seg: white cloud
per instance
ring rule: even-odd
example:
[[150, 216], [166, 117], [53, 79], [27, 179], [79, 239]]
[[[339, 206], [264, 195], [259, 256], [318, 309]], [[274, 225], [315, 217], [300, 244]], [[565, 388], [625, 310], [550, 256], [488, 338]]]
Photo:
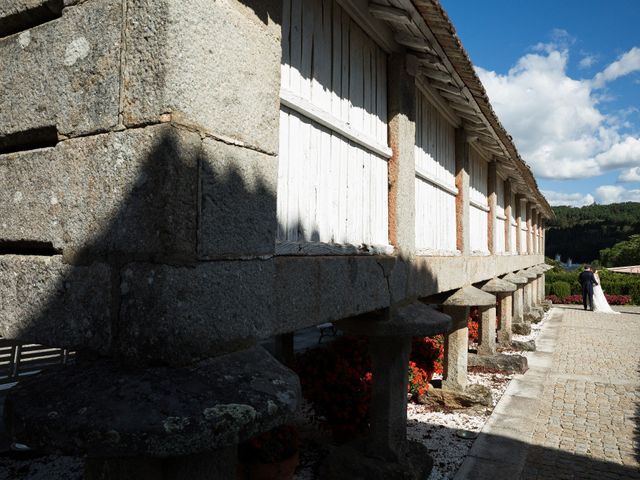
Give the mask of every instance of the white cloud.
[[607, 66], [604, 70], [596, 75], [593, 80], [593, 84], [595, 88], [601, 88], [608, 82], [612, 81], [620, 77], [636, 71], [640, 71], [640, 48], [634, 46], [632, 49], [625, 53], [616, 61]]
[[[556, 43], [536, 45], [538, 52], [525, 55], [504, 75], [477, 67], [477, 71], [502, 122], [513, 137], [522, 156], [532, 167], [537, 176], [556, 179], [572, 179], [596, 176], [617, 168], [631, 167], [640, 163], [640, 138], [621, 134], [622, 125], [616, 114], [606, 115], [598, 109], [598, 96], [594, 94], [594, 81], [572, 79], [567, 73], [569, 49]], [[598, 78], [610, 79], [628, 72], [639, 49], [634, 48], [606, 68]]]
[[596, 63], [596, 56], [592, 55], [585, 55], [579, 62], [579, 67], [584, 69], [590, 67]]
[[625, 202], [640, 202], [640, 189], [627, 189], [621, 186], [611, 185], [604, 185], [597, 188], [595, 193], [598, 203], [605, 204]]
[[618, 182], [640, 182], [640, 167], [634, 167], [622, 171], [618, 178]]
[[542, 191], [543, 194], [551, 206], [568, 206], [579, 207], [593, 204], [595, 200], [591, 194], [571, 193], [565, 193], [550, 191]]

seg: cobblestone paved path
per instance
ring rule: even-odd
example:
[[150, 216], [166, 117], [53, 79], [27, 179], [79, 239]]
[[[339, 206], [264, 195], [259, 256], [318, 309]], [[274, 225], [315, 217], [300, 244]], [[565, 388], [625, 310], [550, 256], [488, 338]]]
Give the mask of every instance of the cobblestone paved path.
[[619, 315], [607, 315], [585, 312], [581, 309], [565, 307], [554, 309], [537, 342], [539, 350], [529, 356], [530, 370], [524, 375], [516, 377], [472, 448], [470, 454], [456, 477], [474, 479], [493, 478], [533, 480], [542, 479], [640, 479], [640, 308], [622, 308], [626, 313]]

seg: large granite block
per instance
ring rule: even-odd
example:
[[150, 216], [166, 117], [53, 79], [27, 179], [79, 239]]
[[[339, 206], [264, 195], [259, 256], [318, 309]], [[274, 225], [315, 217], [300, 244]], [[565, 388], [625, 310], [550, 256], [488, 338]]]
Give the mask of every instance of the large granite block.
[[390, 290], [387, 276], [389, 272], [385, 272], [379, 258], [371, 257], [336, 257], [276, 257], [277, 279], [277, 299], [278, 307], [276, 333], [287, 332], [325, 322], [334, 321], [388, 307], [390, 303]]
[[82, 253], [85, 258], [115, 252], [194, 257], [196, 246], [197, 186], [197, 163], [201, 144], [199, 135], [166, 125], [62, 141], [56, 147], [0, 156], [0, 243], [26, 241], [49, 242], [64, 253]]
[[101, 353], [108, 353], [111, 343], [111, 270], [107, 264], [99, 263], [83, 266], [72, 266], [63, 264], [61, 257], [1, 255], [0, 260], [0, 336], [7, 338], [59, 347], [88, 348]]
[[120, 322], [118, 350], [124, 357], [134, 361], [160, 361], [175, 365], [188, 364], [198, 359], [222, 354], [251, 345], [261, 338], [267, 338], [272, 334], [274, 318], [274, 279], [275, 269], [273, 260], [261, 260], [243, 261], [203, 262], [194, 267], [177, 267], [144, 263], [129, 264], [122, 273]]
[[276, 216], [277, 158], [252, 150], [205, 138], [203, 144], [203, 150], [200, 173], [201, 183], [201, 208], [199, 224], [199, 256], [203, 258], [274, 254], [277, 220]]
[[[0, 111], [8, 113], [0, 116], [0, 145], [6, 135], [52, 126], [62, 135], [73, 136], [107, 129], [117, 125], [119, 109], [121, 32], [123, 19], [122, 0], [96, 0], [62, 10], [62, 17], [4, 38], [0, 39]], [[43, 3], [23, 0], [9, 9], [16, 14], [32, 11], [38, 6], [26, 4]]]
[[124, 74], [124, 122], [133, 125], [156, 120], [161, 114], [170, 113], [174, 119], [200, 127], [219, 137], [244, 144], [272, 154], [277, 152], [279, 115], [280, 61], [281, 56], [280, 29], [237, 0], [131, 0], [127, 4], [125, 69]]

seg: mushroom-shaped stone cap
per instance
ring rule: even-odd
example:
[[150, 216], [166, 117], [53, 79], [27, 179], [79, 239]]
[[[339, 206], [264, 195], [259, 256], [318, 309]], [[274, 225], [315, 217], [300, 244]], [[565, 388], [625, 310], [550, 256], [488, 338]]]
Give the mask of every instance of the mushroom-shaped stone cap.
[[527, 277], [512, 272], [508, 274], [502, 279], [504, 280], [517, 285], [523, 285], [527, 283], [528, 283], [528, 281]]
[[119, 365], [115, 362], [104, 359], [53, 369], [45, 375], [27, 379], [13, 389], [6, 399], [5, 416], [10, 419], [15, 437], [28, 445], [50, 451], [101, 457], [162, 457], [181, 456], [231, 446], [280, 424], [297, 409], [302, 394], [297, 375], [281, 364], [262, 348], [256, 348], [212, 358], [187, 367], [172, 368], [164, 367], [139, 368]]
[[529, 269], [525, 269], [518, 272], [517, 271], [517, 275], [522, 276], [523, 276], [528, 279], [533, 279], [537, 278], [537, 274], [532, 271]]
[[443, 303], [443, 305], [452, 306], [488, 306], [495, 305], [496, 301], [496, 297], [489, 293], [483, 291], [471, 285], [466, 286], [461, 288], [446, 299]]
[[538, 275], [540, 275], [544, 274], [545, 270], [542, 266], [543, 265], [539, 265], [532, 267], [528, 270], [530, 270]]
[[545, 270], [543, 271], [548, 271], [554, 268], [553, 266], [546, 264], [541, 264], [540, 266]]
[[493, 293], [503, 293], [512, 292], [517, 289], [517, 285], [508, 281], [495, 277], [484, 285], [481, 289], [486, 292]]
[[402, 337], [429, 336], [447, 332], [451, 329], [452, 322], [451, 317], [421, 302], [416, 301], [408, 305], [398, 308], [390, 320], [367, 320], [364, 316], [343, 320], [338, 323], [339, 328], [348, 334], [374, 336], [398, 336]]

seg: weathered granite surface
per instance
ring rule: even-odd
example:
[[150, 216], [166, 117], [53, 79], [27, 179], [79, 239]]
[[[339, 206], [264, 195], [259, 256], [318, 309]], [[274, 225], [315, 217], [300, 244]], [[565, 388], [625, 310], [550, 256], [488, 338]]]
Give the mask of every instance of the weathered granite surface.
[[120, 333], [116, 349], [126, 358], [135, 361], [160, 361], [175, 365], [184, 365], [205, 357], [217, 355], [253, 345], [259, 339], [270, 336], [274, 319], [274, 280], [275, 268], [273, 259], [245, 261], [223, 261], [200, 263], [192, 267], [182, 267], [142, 263], [129, 264], [122, 272], [120, 322]]
[[123, 108], [125, 125], [135, 125], [157, 120], [162, 114], [171, 113], [173, 120], [199, 127], [215, 135], [272, 154], [278, 152], [280, 68], [281, 50], [279, 25], [258, 17], [254, 11], [238, 2], [213, 2], [206, 0], [134, 0], [128, 2], [125, 30], [124, 85]]
[[86, 347], [103, 354], [109, 351], [112, 337], [111, 320], [111, 290], [112, 286], [111, 269], [106, 263], [95, 263], [84, 266], [70, 266], [63, 263], [60, 255], [50, 256], [0, 255], [0, 336], [7, 338], [19, 338], [24, 341], [71, 348]]
[[[0, 71], [0, 111], [12, 114], [0, 116], [0, 137], [40, 127], [53, 126], [64, 136], [72, 136], [105, 130], [117, 126], [119, 110], [121, 34], [123, 19], [122, 0], [103, 0], [87, 2], [62, 11], [62, 17], [0, 40], [0, 56], [3, 65]], [[24, 8], [27, 4], [23, 0], [9, 10]], [[10, 5], [15, 2], [2, 2]]]
[[444, 301], [442, 305], [455, 306], [495, 306], [496, 302], [496, 297], [493, 295], [470, 285], [468, 285], [461, 288], [455, 292]]
[[201, 142], [199, 135], [166, 124], [74, 139], [59, 143], [56, 147], [0, 156], [0, 241], [33, 241], [50, 242], [54, 248], [62, 250], [67, 258], [79, 253], [90, 259], [107, 252], [134, 253], [139, 255], [184, 256], [195, 258], [196, 243], [198, 175], [197, 166]]
[[95, 457], [172, 457], [192, 454], [230, 446], [284, 422], [287, 416], [295, 411], [301, 398], [299, 382], [296, 375], [273, 358], [261, 347], [206, 360], [186, 368], [148, 368], [122, 367], [105, 360], [54, 369], [43, 375], [24, 380], [9, 393], [6, 402], [5, 413], [11, 433], [20, 441], [43, 450]]
[[210, 139], [204, 139], [200, 167], [201, 203], [199, 221], [199, 238], [198, 245], [200, 258], [211, 258], [229, 256], [265, 255], [274, 253], [277, 223], [276, 212], [276, 197], [278, 166], [278, 161], [276, 157], [245, 148], [230, 145]]
[[471, 367], [481, 367], [496, 370], [519, 373], [524, 373], [528, 368], [527, 358], [523, 356], [519, 355], [493, 354], [495, 355], [481, 355], [469, 354], [468, 359], [468, 365]]

